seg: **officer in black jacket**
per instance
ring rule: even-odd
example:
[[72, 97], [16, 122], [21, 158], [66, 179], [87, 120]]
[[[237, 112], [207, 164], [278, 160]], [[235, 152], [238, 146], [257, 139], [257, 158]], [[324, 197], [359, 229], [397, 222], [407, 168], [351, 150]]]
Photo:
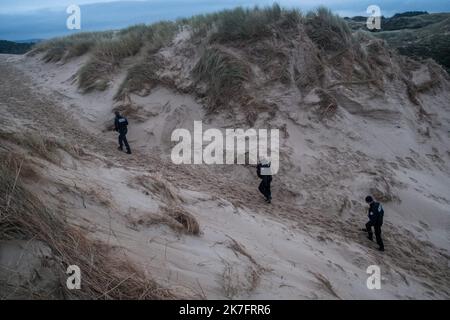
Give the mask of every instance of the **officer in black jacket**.
[[363, 230], [368, 232], [368, 236], [369, 240], [373, 241], [373, 236], [372, 227], [374, 227], [375, 233], [376, 241], [379, 246], [379, 251], [384, 251], [384, 245], [381, 236], [381, 227], [383, 223], [384, 210], [382, 206], [379, 202], [375, 202], [371, 196], [367, 196], [365, 199], [366, 203], [369, 204], [368, 216], [369, 220], [366, 224], [366, 228]]
[[272, 177], [270, 173], [270, 163], [268, 160], [264, 159], [258, 163], [257, 168], [257, 173], [258, 177], [262, 180], [258, 188], [259, 190], [264, 196], [267, 203], [271, 203], [271, 191], [270, 184], [271, 186]]
[[126, 137], [127, 131], [128, 122], [126, 118], [120, 115], [120, 114], [117, 110], [115, 113], [115, 129], [119, 134], [118, 140], [119, 144], [119, 145], [118, 149], [123, 151], [123, 145], [125, 145], [127, 152], [127, 154], [131, 154], [130, 146], [129, 145]]

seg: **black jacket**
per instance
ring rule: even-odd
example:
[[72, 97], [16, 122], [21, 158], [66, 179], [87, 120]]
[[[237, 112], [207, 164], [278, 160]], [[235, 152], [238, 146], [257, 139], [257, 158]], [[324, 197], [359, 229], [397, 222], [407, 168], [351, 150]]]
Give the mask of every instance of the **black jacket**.
[[267, 183], [268, 182], [269, 184], [272, 180], [272, 176], [270, 175], [262, 175], [261, 173], [261, 169], [263, 166], [263, 165], [259, 163], [257, 166], [257, 174], [259, 178], [263, 180], [263, 182]]
[[128, 132], [127, 131], [128, 122], [126, 118], [122, 116], [116, 116], [115, 119], [115, 131], [117, 131], [120, 133]]
[[368, 217], [371, 223], [372, 222], [374, 224], [381, 225], [383, 224], [383, 220], [384, 212], [383, 208], [381, 204], [377, 202], [372, 202], [370, 205], [368, 212]]

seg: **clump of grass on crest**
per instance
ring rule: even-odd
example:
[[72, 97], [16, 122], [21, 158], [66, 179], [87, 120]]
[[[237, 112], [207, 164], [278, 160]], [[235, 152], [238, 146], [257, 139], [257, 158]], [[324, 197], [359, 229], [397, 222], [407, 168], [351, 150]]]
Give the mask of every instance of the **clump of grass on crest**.
[[78, 87], [85, 92], [96, 90], [104, 90], [108, 87], [109, 77], [120, 65], [124, 59], [134, 56], [144, 47], [149, 54], [155, 53], [172, 39], [178, 27], [176, 23], [163, 21], [150, 25], [140, 24], [118, 31], [81, 33], [65, 37], [57, 38], [41, 43], [36, 46], [31, 54], [44, 53], [43, 59], [47, 62], [56, 62], [61, 61], [66, 62], [72, 58], [81, 56], [87, 53], [92, 54], [87, 63], [78, 71]]
[[316, 10], [308, 13], [305, 20], [306, 31], [310, 39], [321, 49], [328, 51], [338, 51], [349, 47], [351, 39], [351, 31], [346, 21], [334, 14], [328, 9], [324, 7], [320, 7]]
[[120, 34], [116, 34], [114, 38], [98, 42], [93, 50], [91, 59], [78, 71], [78, 85], [85, 93], [93, 90], [99, 90], [101, 91], [106, 89], [109, 81], [108, 76], [115, 71], [123, 59], [136, 55], [142, 47], [143, 41], [141, 30], [134, 30], [136, 31], [125, 32]]
[[276, 34], [282, 34], [282, 31], [296, 28], [302, 22], [302, 14], [296, 9], [289, 10], [281, 8], [277, 3], [273, 5], [263, 8], [256, 7], [252, 8], [244, 8], [240, 7], [229, 10], [225, 10], [215, 13], [195, 16], [189, 19], [182, 20], [178, 23], [189, 25], [193, 31], [194, 36], [198, 38], [202, 37], [209, 36], [211, 42], [246, 41], [253, 41]]
[[[167, 44], [173, 37], [177, 28], [176, 24], [172, 22], [160, 22], [149, 26], [143, 24], [133, 26], [117, 32], [113, 39], [102, 41], [97, 44], [88, 63], [79, 70], [78, 77], [78, 82], [79, 88], [86, 92], [93, 90], [104, 90], [108, 87], [109, 77], [120, 65], [123, 60], [129, 57], [135, 56], [143, 47], [146, 52], [144, 54], [149, 55], [154, 53]], [[147, 64], [142, 65], [142, 61], [139, 61], [140, 66], [132, 67], [125, 83], [130, 83], [129, 79], [134, 77], [134, 73], [139, 73], [139, 68], [148, 67]], [[145, 69], [142, 73], [146, 73]], [[138, 83], [133, 80], [133, 83]]]
[[81, 56], [90, 51], [99, 41], [111, 39], [114, 32], [108, 31], [106, 32], [87, 32], [79, 33], [65, 37], [61, 37], [38, 43], [30, 54], [45, 53], [42, 59], [46, 62], [56, 62], [63, 61], [65, 62], [73, 58]]
[[142, 34], [144, 45], [144, 56], [128, 69], [126, 78], [121, 85], [115, 97], [116, 100], [124, 99], [129, 93], [145, 90], [147, 95], [155, 86], [159, 81], [157, 71], [162, 68], [163, 61], [163, 57], [156, 54], [160, 49], [168, 45], [173, 38], [178, 28], [178, 24], [171, 22], [160, 22], [149, 26], [145, 26], [145, 31], [142, 26], [131, 27], [142, 32]]
[[204, 82], [207, 86], [207, 94], [213, 107], [225, 104], [229, 101], [230, 97], [235, 97], [239, 95], [245, 82], [249, 80], [251, 73], [250, 67], [241, 60], [228, 53], [221, 51], [219, 48], [211, 47], [206, 49], [196, 65], [192, 71], [193, 75], [197, 82]]
[[149, 26], [145, 35], [145, 49], [147, 55], [156, 53], [162, 48], [168, 45], [172, 40], [178, 30], [179, 30], [180, 24], [168, 21], [162, 21]]
[[115, 100], [121, 100], [125, 99], [128, 94], [145, 90], [145, 92], [143, 95], [149, 94], [152, 89], [159, 83], [159, 78], [157, 72], [159, 70], [162, 68], [162, 57], [156, 56], [158, 55], [154, 55], [145, 58], [134, 65], [129, 69], [126, 77], [115, 96]]

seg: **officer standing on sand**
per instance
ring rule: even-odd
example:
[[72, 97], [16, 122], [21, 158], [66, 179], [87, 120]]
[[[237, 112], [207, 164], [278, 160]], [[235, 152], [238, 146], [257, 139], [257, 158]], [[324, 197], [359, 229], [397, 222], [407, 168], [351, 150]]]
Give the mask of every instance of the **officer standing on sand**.
[[381, 227], [383, 223], [384, 210], [382, 206], [379, 202], [375, 202], [372, 196], [368, 196], [364, 199], [369, 206], [368, 214], [369, 222], [366, 223], [366, 228], [361, 230], [368, 232], [368, 239], [373, 241], [373, 236], [372, 227], [374, 227], [375, 233], [376, 241], [379, 246], [379, 250], [384, 252], [384, 245], [381, 236]]
[[127, 151], [127, 154], [131, 154], [130, 146], [129, 145], [126, 137], [127, 131], [128, 122], [126, 118], [120, 115], [119, 111], [115, 111], [115, 129], [119, 134], [118, 140], [119, 144], [119, 145], [118, 149], [122, 151], [123, 151], [123, 145], [124, 143]]

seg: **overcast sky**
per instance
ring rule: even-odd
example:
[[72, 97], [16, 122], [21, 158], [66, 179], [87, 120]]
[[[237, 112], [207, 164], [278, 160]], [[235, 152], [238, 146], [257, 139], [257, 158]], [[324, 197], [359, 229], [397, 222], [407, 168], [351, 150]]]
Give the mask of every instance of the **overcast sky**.
[[[98, 0], [0, 0], [0, 39], [14, 40], [39, 39], [74, 33], [65, 28], [68, 15], [65, 11], [68, 5], [77, 4], [81, 6], [82, 22], [82, 31], [116, 29], [139, 23], [149, 23], [164, 19], [173, 19], [239, 6], [251, 6], [258, 5], [263, 6], [272, 4], [274, 0], [156, 0], [128, 1]], [[366, 15], [366, 8], [373, 4], [380, 6], [383, 15], [390, 16], [398, 12], [417, 10], [423, 10], [431, 12], [450, 12], [450, 0], [418, 0], [414, 1], [402, 0], [325, 0], [321, 1], [305, 0], [279, 0], [278, 3], [286, 7], [296, 7], [306, 11], [322, 5], [326, 6], [342, 16]]]

